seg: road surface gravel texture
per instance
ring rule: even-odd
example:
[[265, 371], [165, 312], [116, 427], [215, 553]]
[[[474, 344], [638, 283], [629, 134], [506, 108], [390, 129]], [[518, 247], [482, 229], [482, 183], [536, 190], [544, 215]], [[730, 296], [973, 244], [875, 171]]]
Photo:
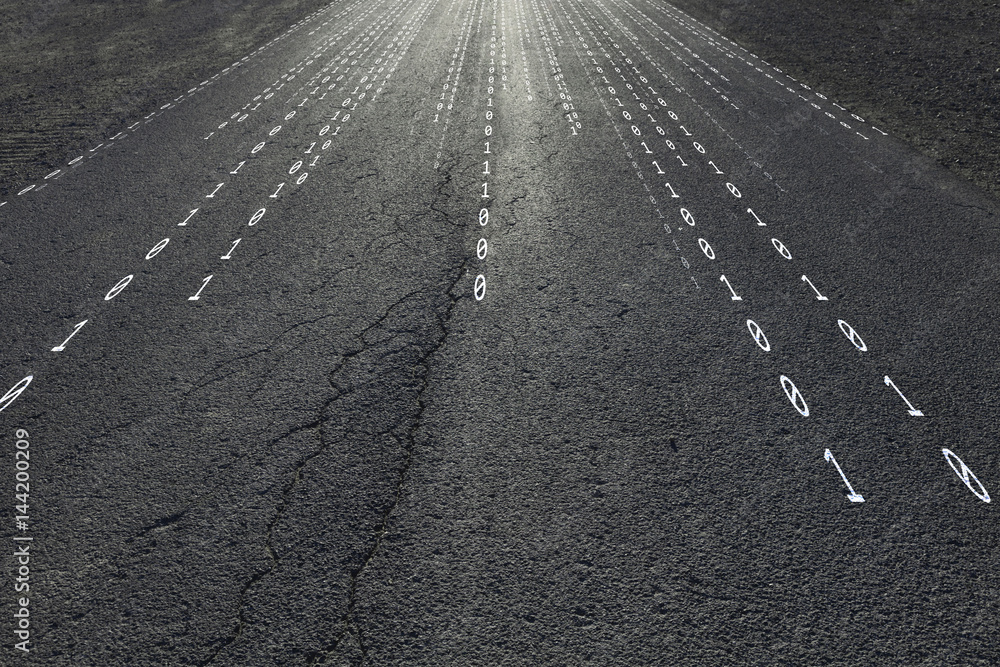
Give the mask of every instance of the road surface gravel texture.
[[856, 111], [878, 121], [926, 155], [1000, 197], [1000, 34], [1000, 4], [991, 0], [891, 0], [876, 2], [865, 0], [673, 0], [675, 5], [820, 91], [836, 95]]
[[290, 19], [286, 27], [176, 88], [144, 112], [120, 110], [98, 137], [0, 197], [4, 345], [0, 350], [0, 439], [4, 454], [3, 665], [993, 665], [1000, 661], [997, 521], [1000, 342], [998, 203], [847, 102], [786, 72], [668, 3], [650, 0], [340, 0]]
[[23, 181], [50, 173], [73, 150], [93, 147], [111, 129], [157, 108], [193, 81], [212, 75], [287, 29], [289, 25], [327, 4], [324, 0], [149, 0], [145, 2], [108, 0], [21, 2], [17, 0], [0, 0], [0, 135], [0, 197]]

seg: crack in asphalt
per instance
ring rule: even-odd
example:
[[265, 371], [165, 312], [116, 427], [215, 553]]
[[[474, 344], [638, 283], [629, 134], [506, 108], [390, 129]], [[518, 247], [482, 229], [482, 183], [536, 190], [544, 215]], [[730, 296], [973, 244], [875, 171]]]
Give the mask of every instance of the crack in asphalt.
[[[427, 287], [405, 294], [387, 307], [378, 318], [355, 335], [359, 342], [357, 348], [346, 352], [330, 371], [328, 380], [335, 393], [319, 410], [316, 419], [298, 426], [271, 440], [259, 462], [266, 458], [279, 442], [297, 433], [315, 430], [319, 441], [318, 447], [298, 461], [283, 490], [274, 515], [267, 526], [265, 544], [270, 562], [268, 566], [254, 573], [241, 588], [233, 630], [206, 659], [198, 664], [202, 667], [212, 664], [226, 649], [242, 637], [248, 624], [244, 611], [249, 591], [279, 567], [281, 557], [275, 549], [273, 541], [275, 528], [284, 516], [304, 470], [312, 461], [330, 448], [324, 434], [324, 425], [332, 417], [330, 409], [337, 401], [354, 392], [336, 382], [336, 376], [354, 358], [407, 332], [416, 333], [407, 329], [394, 331], [394, 335], [374, 341], [368, 340], [368, 334], [386, 323], [396, 310], [414, 298], [428, 292]], [[450, 301], [444, 313], [436, 313], [439, 334], [417, 360], [416, 365], [422, 368], [422, 381], [415, 400], [418, 407], [404, 437], [396, 433], [407, 417], [402, 417], [378, 435], [391, 435], [406, 453], [404, 462], [399, 472], [393, 500], [382, 516], [374, 543], [361, 564], [351, 575], [348, 607], [342, 619], [343, 629], [329, 649], [309, 654], [313, 665], [323, 661], [339, 647], [346, 636], [353, 631], [364, 656], [366, 652], [354, 615], [357, 598], [357, 581], [380, 549], [392, 513], [399, 504], [412, 462], [417, 433], [422, 425], [422, 417], [425, 407], [423, 396], [429, 385], [430, 359], [445, 344], [448, 334], [447, 324], [458, 298], [451, 292], [465, 275], [468, 259], [454, 270], [446, 291]], [[133, 539], [137, 539], [156, 529], [180, 521], [189, 507], [153, 523]], [[300, 323], [284, 333], [304, 324]]]
[[314, 451], [300, 460], [283, 491], [274, 516], [267, 526], [265, 544], [270, 560], [270, 566], [254, 574], [241, 589], [237, 612], [237, 622], [233, 632], [207, 659], [198, 664], [203, 667], [212, 663], [219, 654], [241, 637], [247, 624], [244, 612], [247, 595], [251, 588], [276, 569], [280, 559], [273, 546], [273, 536], [275, 527], [282, 518], [289, 503], [291, 495], [296, 485], [301, 478], [302, 471], [310, 461], [326, 451], [328, 446], [324, 441], [322, 426], [323, 422], [322, 415], [328, 406], [324, 406], [319, 419], [296, 428], [285, 434], [282, 438], [288, 437], [296, 433], [316, 429], [319, 440], [319, 447]]
[[[301, 478], [303, 469], [314, 459], [328, 449], [329, 445], [325, 440], [322, 426], [329, 418], [329, 407], [346, 394], [333, 380], [333, 376], [342, 369], [349, 360], [373, 346], [365, 340], [365, 334], [385, 322], [396, 308], [415, 295], [419, 294], [424, 290], [418, 290], [407, 294], [390, 305], [380, 317], [356, 335], [360, 342], [358, 349], [347, 352], [334, 367], [330, 374], [330, 383], [336, 393], [318, 410], [317, 418], [305, 424], [300, 425], [271, 440], [257, 463], [261, 465], [279, 442], [297, 433], [310, 430], [316, 430], [319, 441], [319, 447], [299, 461], [283, 491], [274, 516], [267, 526], [265, 544], [270, 560], [269, 566], [253, 575], [241, 589], [236, 615], [237, 619], [233, 631], [198, 667], [205, 667], [210, 664], [228, 647], [236, 642], [242, 636], [247, 624], [244, 612], [247, 595], [252, 588], [278, 567], [280, 559], [273, 546], [273, 537], [275, 526], [282, 519], [290, 501], [291, 495]], [[283, 335], [306, 323], [301, 323], [286, 330]]]
[[[406, 327], [392, 329], [391, 335], [370, 341], [368, 335], [387, 322], [397, 310], [415, 298], [431, 291], [427, 286], [404, 294], [388, 306], [381, 315], [354, 336], [358, 341], [357, 348], [344, 352], [329, 373], [328, 380], [334, 392], [317, 412], [316, 418], [270, 439], [261, 455], [254, 458], [257, 466], [262, 465], [278, 443], [298, 433], [314, 430], [320, 443], [313, 451], [300, 458], [284, 486], [273, 517], [267, 524], [264, 545], [270, 562], [251, 576], [241, 587], [232, 631], [199, 665], [203, 667], [214, 663], [225, 651], [242, 637], [250, 623], [245, 614], [248, 596], [253, 588], [278, 568], [282, 557], [275, 549], [273, 534], [292, 502], [293, 495], [306, 467], [331, 447], [324, 434], [324, 426], [332, 416], [330, 406], [356, 390], [337, 383], [336, 376], [352, 359], [405, 334], [420, 334], [417, 330]], [[364, 663], [367, 659], [367, 652], [355, 613], [358, 595], [358, 581], [380, 551], [393, 513], [400, 503], [409, 474], [426, 406], [424, 395], [430, 384], [429, 376], [432, 357], [447, 343], [449, 321], [460, 298], [453, 290], [467, 274], [469, 260], [465, 259], [447, 272], [445, 292], [449, 301], [443, 313], [434, 308], [438, 332], [414, 363], [419, 369], [420, 382], [415, 399], [417, 409], [413, 416], [402, 415], [388, 429], [375, 435], [391, 435], [406, 455], [399, 470], [392, 502], [383, 513], [372, 545], [359, 567], [351, 573], [347, 610], [342, 617], [342, 630], [328, 648], [308, 654], [312, 664], [322, 664], [341, 647], [346, 637], [355, 637]], [[186, 402], [192, 394], [237, 372], [238, 367], [228, 372], [223, 370], [260, 355], [274, 352], [275, 344], [290, 333], [328, 318], [331, 314], [324, 314], [294, 324], [276, 335], [268, 346], [223, 361], [201, 376], [193, 386], [184, 391], [181, 400]], [[203, 494], [185, 506], [146, 525], [124, 541], [127, 546], [180, 523], [195, 508], [217, 494], [221, 487]], [[451, 164], [444, 170], [444, 177], [436, 188], [438, 195], [451, 198], [445, 191], [452, 179]], [[450, 215], [434, 204], [429, 208], [451, 226], [462, 226], [461, 222], [453, 223]], [[87, 609], [76, 615], [73, 622], [85, 617], [94, 609]], [[404, 435], [397, 431], [407, 420], [409, 425]], [[300, 345], [295, 345], [282, 353], [282, 358]], [[119, 426], [115, 430], [132, 426], [130, 422]], [[239, 458], [250, 459], [248, 454]]]
[[423, 425], [423, 418], [427, 406], [424, 396], [430, 385], [431, 361], [447, 342], [449, 333], [448, 324], [455, 308], [461, 297], [454, 295], [454, 289], [467, 273], [468, 258], [455, 268], [452, 279], [445, 292], [449, 301], [444, 313], [436, 313], [439, 334], [437, 338], [416, 361], [416, 365], [422, 369], [420, 386], [416, 396], [417, 410], [404, 437], [391, 433], [405, 453], [405, 459], [399, 471], [393, 501], [385, 511], [375, 535], [375, 540], [359, 567], [351, 575], [347, 608], [343, 616], [341, 630], [328, 647], [311, 653], [308, 665], [323, 665], [343, 644], [346, 639], [354, 638], [361, 653], [361, 665], [368, 660], [368, 652], [356, 615], [359, 580], [380, 552], [392, 515], [400, 503], [413, 461], [417, 440], [417, 435]]
[[[191, 394], [212, 384], [223, 380], [246, 369], [242, 366], [220, 375], [211, 376], [227, 366], [253, 358], [262, 354], [272, 353], [276, 343], [290, 333], [301, 327], [315, 324], [329, 317], [335, 317], [331, 312], [310, 319], [298, 322], [273, 337], [269, 343], [260, 349], [228, 359], [217, 364], [210, 370], [202, 375], [190, 388], [183, 392], [182, 401], [187, 401]], [[279, 354], [275, 361], [275, 366], [289, 354], [303, 345], [303, 343], [299, 343]]]
[[456, 158], [446, 158], [441, 161], [440, 169], [443, 173], [444, 178], [439, 181], [435, 188], [435, 194], [437, 195], [429, 207], [429, 209], [439, 214], [444, 222], [453, 226], [460, 227], [464, 225], [461, 221], [451, 222], [451, 216], [445, 211], [440, 208], [438, 203], [443, 197], [446, 203], [450, 199], [452, 195], [444, 191], [451, 183], [453, 179], [452, 171], [457, 164]]
[[[400, 224], [395, 222], [396, 230], [384, 233], [377, 236], [367, 243], [365, 250], [368, 253], [379, 255], [398, 245], [410, 245], [403, 239], [398, 238], [399, 234], [404, 231]], [[375, 246], [388, 238], [394, 240], [384, 245]]]
[[[315, 420], [295, 428], [270, 442], [260, 462], [272, 453], [275, 445], [282, 440], [302, 431], [316, 430], [320, 447], [300, 460], [283, 491], [274, 516], [267, 526], [265, 545], [270, 561], [269, 566], [257, 572], [245, 583], [240, 592], [235, 626], [232, 632], [199, 666], [206, 667], [242, 636], [247, 625], [244, 609], [249, 591], [278, 567], [281, 558], [274, 549], [273, 540], [275, 528], [284, 515], [296, 486], [302, 477], [302, 472], [309, 463], [328, 449], [329, 445], [324, 438], [323, 425], [330, 417], [330, 408], [335, 402], [352, 393], [353, 389], [340, 385], [335, 378], [352, 359], [409, 330], [397, 331], [387, 339], [368, 341], [368, 334], [380, 327], [404, 304], [428, 290], [425, 288], [409, 292], [396, 300], [375, 320], [355, 335], [359, 346], [342, 355], [329, 373], [328, 381], [335, 394], [321, 407]], [[404, 418], [396, 421], [383, 435], [391, 435], [406, 453], [404, 462], [399, 472], [393, 501], [383, 514], [374, 542], [361, 565], [351, 575], [348, 603], [342, 622], [343, 629], [328, 649], [310, 654], [312, 664], [317, 664], [337, 650], [346, 636], [353, 631], [363, 656], [368, 655], [354, 615], [357, 598], [357, 581], [379, 551], [392, 513], [399, 503], [413, 458], [416, 434], [421, 426], [425, 404], [422, 397], [429, 384], [430, 359], [446, 342], [448, 333], [447, 324], [458, 298], [451, 291], [466, 274], [467, 259], [458, 268], [446, 290], [450, 302], [444, 314], [436, 314], [440, 335], [416, 362], [423, 369], [421, 385], [416, 397], [418, 408], [404, 439], [395, 433]], [[436, 188], [439, 196], [450, 197], [444, 190], [451, 181], [450, 169], [446, 169], [442, 180]], [[161, 525], [166, 525], [180, 519], [187, 510], [182, 510], [179, 514], [168, 517], [145, 530], [144, 534]], [[320, 321], [325, 315], [308, 322], [297, 324], [278, 335], [278, 339], [300, 326]], [[448, 219], [447, 213], [432, 205], [431, 209]]]

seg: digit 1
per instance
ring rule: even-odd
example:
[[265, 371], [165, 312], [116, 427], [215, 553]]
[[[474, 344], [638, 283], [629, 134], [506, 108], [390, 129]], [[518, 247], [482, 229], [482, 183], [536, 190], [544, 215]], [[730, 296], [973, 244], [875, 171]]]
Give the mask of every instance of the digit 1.
[[665, 186], [666, 187], [670, 190], [672, 199], [673, 198], [678, 198], [681, 196], [677, 195], [671, 185], [668, 183], [666, 183]]
[[618, 97], [614, 98], [618, 105], [620, 107], [624, 106], [620, 101]]
[[738, 301], [742, 301], [742, 297], [736, 295], [735, 291], [732, 287], [725, 275], [720, 275], [720, 281], [725, 282], [727, 286], [731, 290], [732, 294], [731, 300]]
[[188, 298], [189, 301], [195, 301], [200, 299], [200, 294], [207, 285], [213, 276], [214, 275], [209, 275], [203, 280], [203, 284], [195, 295]]
[[481, 172], [485, 175], [489, 175], [489, 164], [488, 160], [484, 162], [484, 172]]
[[310, 163], [309, 167], [315, 167], [320, 157], [320, 155], [316, 155], [313, 160], [312, 163]]
[[911, 416], [918, 417], [924, 416], [921, 410], [916, 410], [910, 402], [888, 376], [884, 376], [884, 381], [887, 386], [892, 386], [908, 406], [909, 410], [908, 411]]
[[716, 170], [715, 173], [720, 175], [724, 173], [715, 165], [713, 161], [709, 161], [709, 164]]
[[749, 209], [748, 207], [747, 212], [753, 216], [757, 222], [758, 227], [759, 226], [766, 226], [766, 223], [763, 223], [759, 218], [753, 211], [750, 207]]
[[434, 118], [432, 122], [438, 122], [438, 118], [439, 114], [436, 113]]
[[65, 341], [56, 347], [52, 348], [51, 352], [60, 352], [65, 349], [66, 345], [69, 341], [89, 320], [84, 320], [75, 326], [73, 331]]
[[693, 136], [692, 134], [688, 132], [686, 128], [684, 126], [680, 126], [680, 129], [684, 132], [686, 136]]
[[851, 502], [856, 502], [861, 503], [865, 502], [863, 496], [855, 492], [843, 471], [835, 459], [832, 453], [829, 449], [825, 449], [825, 459], [830, 462], [836, 467], [842, 478], [850, 493], [847, 497]]
[[225, 255], [219, 258], [223, 260], [227, 260], [231, 258], [231, 253], [235, 250], [236, 246], [240, 243], [242, 239], [238, 237], [233, 243], [233, 245], [229, 252]]
[[232, 174], [236, 174], [239, 170], [245, 163], [247, 161], [242, 161], [234, 170], [229, 173]]
[[214, 196], [224, 185], [224, 183], [221, 183], [216, 186], [216, 188], [213, 192], [208, 195], [206, 195], [206, 198], [214, 198]]
[[316, 142], [312, 142], [312, 143], [308, 149], [303, 153], [308, 154], [309, 154], [312, 152], [312, 148], [316, 145]]
[[652, 154], [652, 152], [648, 147], [644, 141], [640, 143], [642, 144], [644, 148], [646, 153], [648, 154]]
[[684, 167], [688, 166], [683, 160], [681, 156], [679, 155], [678, 154], [677, 158], [681, 163]]
[[652, 164], [655, 165], [658, 171], [658, 174], [665, 174], [665, 173], [660, 167], [657, 162], [658, 161], [652, 161]]
[[188, 221], [192, 218], [197, 211], [201, 209], [197, 208], [193, 210], [192, 210], [188, 216], [183, 222], [179, 223], [178, 222], [178, 226], [186, 226]]
[[273, 194], [268, 197], [270, 198], [277, 198], [278, 194], [282, 188], [285, 184], [284, 182], [280, 184], [279, 184], [276, 190]]
[[812, 282], [808, 279], [806, 275], [802, 275], [801, 279], [809, 284], [812, 289], [816, 292], [817, 296], [817, 300], [824, 301], [828, 301], [828, 298], [822, 295], [815, 287]]
[[485, 142], [485, 147], [484, 154], [490, 154], [490, 151], [489, 146], [490, 142], [488, 141]]
[[483, 189], [484, 191], [481, 197], [483, 198], [487, 198], [489, 197], [487, 193], [488, 183], [483, 183]]

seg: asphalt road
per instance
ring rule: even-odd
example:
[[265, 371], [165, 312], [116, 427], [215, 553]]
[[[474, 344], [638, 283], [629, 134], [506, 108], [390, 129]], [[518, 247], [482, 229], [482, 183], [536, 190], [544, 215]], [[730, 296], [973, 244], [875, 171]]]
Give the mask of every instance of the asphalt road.
[[991, 665], [1000, 660], [1000, 542], [993, 493], [999, 495], [1000, 273], [998, 205], [892, 137], [667, 5], [650, 0], [343, 0], [310, 17], [218, 74], [168, 94], [169, 101], [0, 205], [0, 260], [3, 284], [0, 421], [7, 502], [3, 665]]

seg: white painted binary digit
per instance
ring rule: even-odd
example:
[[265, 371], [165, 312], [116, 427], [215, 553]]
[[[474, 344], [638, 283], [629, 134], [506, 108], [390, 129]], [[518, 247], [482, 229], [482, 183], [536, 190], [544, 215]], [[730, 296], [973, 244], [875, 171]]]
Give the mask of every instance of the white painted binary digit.
[[[980, 498], [983, 502], [990, 503], [991, 499], [988, 493], [982, 484], [962, 460], [949, 449], [943, 448], [942, 451], [948, 463], [959, 477], [976, 496]], [[974, 481], [979, 488], [979, 492], [973, 487], [970, 479]], [[959, 467], [956, 467], [954, 461], [958, 461]]]
[[842, 478], [850, 493], [847, 497], [851, 502], [860, 503], [865, 502], [863, 496], [855, 492], [852, 486], [830, 450], [826, 448], [825, 455], [826, 460], [833, 463]]

